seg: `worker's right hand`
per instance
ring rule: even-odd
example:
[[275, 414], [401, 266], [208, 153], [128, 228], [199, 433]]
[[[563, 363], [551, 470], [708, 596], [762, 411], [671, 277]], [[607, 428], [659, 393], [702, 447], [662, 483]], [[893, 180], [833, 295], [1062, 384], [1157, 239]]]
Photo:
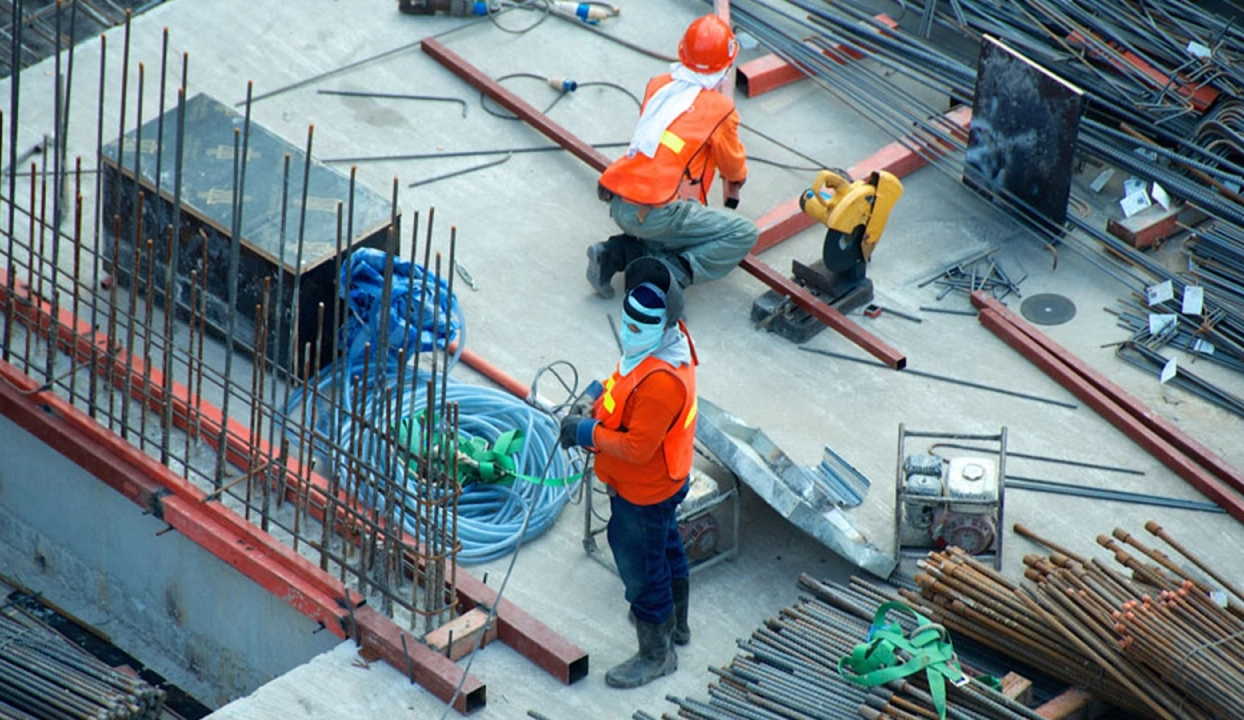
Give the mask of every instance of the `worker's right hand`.
[[578, 446], [588, 448], [594, 447], [593, 438], [594, 427], [600, 422], [595, 419], [573, 414], [562, 419], [560, 427], [559, 440], [562, 447], [568, 449]]

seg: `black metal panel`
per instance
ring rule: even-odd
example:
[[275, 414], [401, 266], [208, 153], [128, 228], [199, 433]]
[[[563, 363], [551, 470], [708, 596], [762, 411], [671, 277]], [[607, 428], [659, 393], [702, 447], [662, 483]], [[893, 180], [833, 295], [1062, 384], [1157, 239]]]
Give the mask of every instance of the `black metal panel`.
[[993, 38], [986, 37], [981, 46], [973, 112], [965, 158], [964, 181], [976, 189], [1016, 209], [1043, 227], [1060, 229], [1065, 219], [1072, 174], [1072, 164], [1082, 109], [1082, 91], [1025, 58]]
[[[350, 210], [349, 177], [312, 159], [307, 186], [305, 224], [301, 221], [306, 153], [252, 121], [249, 134], [238, 263], [235, 339], [248, 349], [254, 342], [255, 307], [263, 302], [264, 280], [270, 280], [272, 306], [280, 316], [282, 338], [275, 335], [275, 321], [270, 321], [268, 356], [286, 368], [290, 362], [289, 329], [297, 306], [300, 347], [315, 339], [318, 304], [325, 304], [324, 352], [331, 349], [338, 203]], [[189, 307], [191, 272], [203, 274], [206, 257], [208, 323], [223, 337], [226, 324], [231, 278], [229, 272], [233, 219], [235, 131], [243, 131], [243, 117], [212, 97], [201, 94], [187, 100], [175, 295], [182, 313]], [[116, 141], [105, 147], [102, 162], [106, 240], [104, 251], [110, 273], [124, 285], [131, 285], [135, 258], [138, 192], [142, 192], [142, 256], [138, 276], [146, 278], [146, 243], [150, 239], [155, 260], [153, 287], [162, 302], [168, 233], [174, 221], [178, 112], [176, 107], [163, 115], [163, 142], [157, 142], [159, 118], [141, 127], [141, 151], [136, 154], [137, 132], [127, 134], [119, 164]], [[343, 257], [353, 247], [385, 248], [390, 227], [390, 200], [356, 185], [353, 201], [353, 239], [343, 239]], [[290, 166], [282, 231], [282, 191], [287, 153]], [[300, 233], [303, 237], [298, 299], [294, 295]], [[276, 297], [280, 272], [281, 297]], [[160, 170], [157, 196], [157, 156]], [[111, 260], [119, 249], [116, 268]]]

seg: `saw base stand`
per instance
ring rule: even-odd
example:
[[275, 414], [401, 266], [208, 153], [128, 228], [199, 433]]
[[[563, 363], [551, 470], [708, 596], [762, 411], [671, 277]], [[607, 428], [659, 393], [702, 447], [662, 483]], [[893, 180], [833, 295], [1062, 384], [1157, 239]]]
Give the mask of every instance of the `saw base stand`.
[[[792, 260], [793, 279], [822, 301], [844, 314], [872, 303], [874, 297], [872, 281], [865, 276], [865, 264], [862, 259], [846, 271], [834, 272], [828, 271], [822, 259], [809, 266]], [[752, 322], [798, 344], [808, 341], [826, 327], [822, 322], [773, 289], [754, 300], [751, 313]]]

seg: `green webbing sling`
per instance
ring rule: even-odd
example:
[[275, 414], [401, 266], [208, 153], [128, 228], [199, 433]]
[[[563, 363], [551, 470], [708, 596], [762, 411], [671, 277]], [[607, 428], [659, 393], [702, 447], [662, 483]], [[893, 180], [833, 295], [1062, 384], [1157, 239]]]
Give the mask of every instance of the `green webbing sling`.
[[[866, 642], [855, 646], [851, 654], [840, 659], [837, 670], [844, 679], [867, 688], [886, 683], [925, 670], [931, 695], [940, 719], [945, 720], [946, 697], [945, 680], [962, 687], [970, 679], [962, 673], [948, 635], [943, 627], [930, 621], [906, 605], [898, 602], [886, 602], [877, 608]], [[891, 610], [904, 612], [916, 618], [917, 626], [907, 637], [899, 623], [886, 623], [886, 615]]]
[[[537, 484], [556, 487], [569, 485], [578, 481], [582, 474], [575, 474], [566, 478], [542, 478], [517, 472], [516, 456], [524, 449], [525, 435], [521, 430], [515, 429], [503, 433], [491, 444], [479, 437], [459, 436], [458, 451], [466, 460], [457, 462], [457, 482], [461, 485], [477, 482], [511, 485], [515, 479]], [[399, 421], [395, 429], [400, 445], [413, 456], [419, 455], [423, 412]], [[439, 445], [442, 439], [439, 433], [432, 438], [433, 445]], [[413, 471], [417, 471], [417, 462], [413, 459], [407, 466]], [[419, 423], [419, 427], [412, 433], [413, 423]]]

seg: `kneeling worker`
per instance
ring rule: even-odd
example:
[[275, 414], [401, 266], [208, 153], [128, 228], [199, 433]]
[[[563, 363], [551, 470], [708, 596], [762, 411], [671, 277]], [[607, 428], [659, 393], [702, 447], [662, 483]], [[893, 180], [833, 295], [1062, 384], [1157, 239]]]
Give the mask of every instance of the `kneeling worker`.
[[648, 81], [641, 115], [626, 153], [602, 172], [597, 190], [602, 200], [610, 202], [610, 214], [623, 233], [589, 246], [587, 280], [601, 297], [613, 297], [612, 277], [639, 256], [654, 256], [666, 261], [683, 287], [724, 277], [748, 254], [760, 234], [752, 220], [725, 209], [707, 206], [708, 192], [718, 171], [726, 184], [726, 207], [735, 208], [748, 172], [745, 149], [738, 135], [739, 117], [732, 99], [719, 91], [739, 50], [736, 38], [726, 23], [713, 14], [692, 21], [678, 47], [679, 60], [669, 72]]

